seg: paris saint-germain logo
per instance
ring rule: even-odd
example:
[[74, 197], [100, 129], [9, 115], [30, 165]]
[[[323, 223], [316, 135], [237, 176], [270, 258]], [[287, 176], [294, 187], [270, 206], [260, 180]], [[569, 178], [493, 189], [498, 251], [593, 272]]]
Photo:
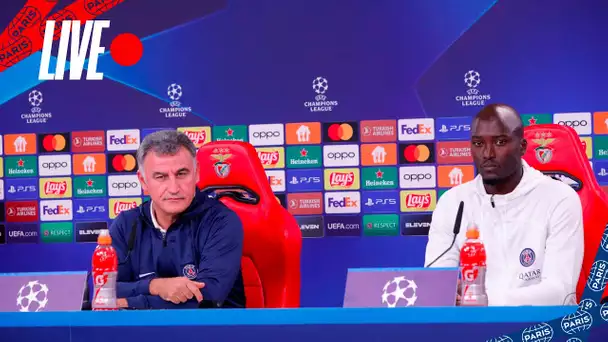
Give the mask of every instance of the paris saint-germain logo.
[[192, 264], [188, 264], [183, 267], [183, 275], [189, 279], [195, 279], [197, 275], [196, 267]]
[[520, 254], [520, 255], [519, 259], [522, 266], [527, 267], [532, 266], [535, 261], [535, 253], [532, 249], [528, 248], [524, 248]]

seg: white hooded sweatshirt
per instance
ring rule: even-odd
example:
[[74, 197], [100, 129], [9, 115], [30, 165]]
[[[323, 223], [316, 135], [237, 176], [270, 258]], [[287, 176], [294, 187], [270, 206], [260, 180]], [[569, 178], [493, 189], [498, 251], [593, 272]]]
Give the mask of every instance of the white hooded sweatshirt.
[[582, 265], [584, 248], [582, 206], [577, 193], [568, 185], [545, 175], [523, 161], [524, 173], [519, 185], [509, 194], [492, 196], [486, 193], [480, 174], [472, 181], [457, 186], [445, 192], [438, 202], [433, 213], [425, 259], [425, 265], [429, 264], [448, 248], [452, 242], [455, 221], [460, 201], [464, 201], [464, 207], [462, 223], [454, 246], [431, 267], [457, 267], [459, 263], [459, 253], [464, 242], [467, 228], [472, 225], [476, 225], [486, 249], [487, 259], [486, 288], [490, 306], [510, 306], [533, 305], [543, 306], [576, 304], [576, 288]]

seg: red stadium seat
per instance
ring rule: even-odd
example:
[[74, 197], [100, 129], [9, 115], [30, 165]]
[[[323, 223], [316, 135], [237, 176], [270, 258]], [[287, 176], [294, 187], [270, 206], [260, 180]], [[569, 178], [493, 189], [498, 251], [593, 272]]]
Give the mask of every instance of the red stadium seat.
[[[542, 124], [525, 127], [524, 136], [529, 144], [524, 159], [532, 167], [548, 175], [565, 182], [573, 187], [579, 195], [583, 209], [585, 251], [583, 265], [577, 288], [577, 299], [580, 301], [584, 291], [589, 274], [602, 238], [603, 233], [608, 221], [608, 197], [598, 184], [582, 143], [575, 130], [569, 127], [553, 124]], [[603, 296], [608, 294], [607, 288]]]
[[295, 219], [279, 202], [272, 191], [266, 174], [254, 147], [248, 143], [234, 141], [217, 141], [203, 146], [198, 150], [197, 159], [200, 169], [199, 181], [197, 185], [200, 190], [216, 194], [220, 200], [238, 214], [244, 226], [244, 247], [242, 261], [242, 268], [247, 304], [247, 308], [291, 308], [300, 306], [300, 258], [302, 238], [298, 223]]

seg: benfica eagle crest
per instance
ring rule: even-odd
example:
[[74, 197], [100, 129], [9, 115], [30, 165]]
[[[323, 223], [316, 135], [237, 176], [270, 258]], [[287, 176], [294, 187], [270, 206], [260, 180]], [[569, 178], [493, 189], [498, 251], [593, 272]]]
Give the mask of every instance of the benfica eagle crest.
[[535, 137], [532, 141], [539, 145], [535, 149], [535, 154], [536, 158], [540, 163], [545, 164], [552, 160], [554, 149], [548, 145], [554, 142], [555, 138], [553, 138], [551, 132], [536, 133]]
[[218, 151], [219, 153], [211, 154], [211, 158], [215, 161], [213, 165], [214, 170], [217, 176], [221, 178], [225, 178], [229, 175], [231, 168], [231, 164], [225, 161], [233, 155], [226, 153], [221, 153], [222, 151]]

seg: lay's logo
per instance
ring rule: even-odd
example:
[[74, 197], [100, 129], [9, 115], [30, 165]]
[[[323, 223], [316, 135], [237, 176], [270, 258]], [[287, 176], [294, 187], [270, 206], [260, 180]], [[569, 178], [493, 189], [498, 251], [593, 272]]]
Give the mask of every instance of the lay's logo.
[[358, 168], [346, 168], [342, 169], [324, 169], [324, 185], [325, 190], [358, 190], [360, 187], [360, 172]]
[[196, 148], [199, 148], [207, 143], [211, 142], [211, 127], [207, 126], [202, 127], [181, 127], [176, 129], [188, 136], [188, 138], [192, 141]]
[[115, 198], [109, 200], [110, 218], [113, 219], [117, 217], [122, 211], [133, 209], [139, 206], [142, 202], [141, 198]]
[[68, 198], [72, 197], [72, 179], [69, 177], [64, 177], [60, 178], [41, 178], [39, 181], [40, 197], [45, 199], [50, 198]]
[[256, 148], [258, 155], [260, 161], [265, 169], [284, 168], [285, 164], [285, 155], [283, 147], [272, 147], [270, 148]]

